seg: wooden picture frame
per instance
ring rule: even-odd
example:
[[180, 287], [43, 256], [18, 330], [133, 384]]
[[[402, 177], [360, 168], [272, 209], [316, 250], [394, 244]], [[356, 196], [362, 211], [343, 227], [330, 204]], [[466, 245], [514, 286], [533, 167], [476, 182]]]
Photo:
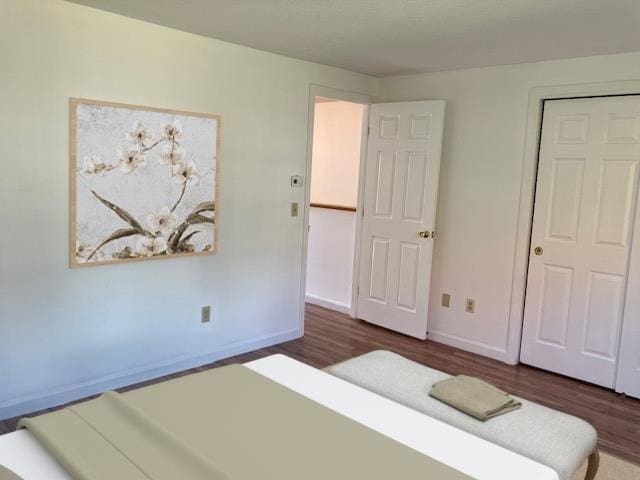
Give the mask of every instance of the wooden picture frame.
[[[218, 250], [220, 147], [221, 117], [216, 115], [70, 97], [70, 224], [69, 255], [71, 268], [213, 254]], [[124, 197], [115, 198], [119, 192]]]

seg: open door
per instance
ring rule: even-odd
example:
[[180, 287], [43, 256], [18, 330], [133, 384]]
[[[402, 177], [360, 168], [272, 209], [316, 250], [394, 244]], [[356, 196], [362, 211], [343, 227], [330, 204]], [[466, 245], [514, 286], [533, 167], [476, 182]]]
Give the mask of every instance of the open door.
[[368, 145], [366, 159], [363, 220], [360, 241], [360, 270], [358, 288], [358, 317], [364, 320], [424, 340], [427, 333], [429, 289], [431, 271], [438, 182], [445, 107], [444, 100], [372, 104], [370, 110]]

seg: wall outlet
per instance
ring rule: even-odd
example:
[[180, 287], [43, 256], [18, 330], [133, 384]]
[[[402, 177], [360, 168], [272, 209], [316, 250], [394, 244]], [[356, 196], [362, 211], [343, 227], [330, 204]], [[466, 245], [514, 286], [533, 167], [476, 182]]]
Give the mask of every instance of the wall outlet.
[[465, 309], [467, 313], [474, 313], [475, 311], [475, 300], [473, 299], [469, 299], [469, 297], [466, 301], [466, 305]]
[[450, 307], [451, 295], [447, 293], [443, 293], [442, 296], [441, 306], [444, 307], [448, 308]]
[[203, 306], [201, 310], [201, 323], [206, 323], [210, 322], [211, 318], [211, 306]]
[[293, 217], [297, 217], [298, 215], [299, 206], [298, 202], [292, 202], [291, 205], [291, 216]]

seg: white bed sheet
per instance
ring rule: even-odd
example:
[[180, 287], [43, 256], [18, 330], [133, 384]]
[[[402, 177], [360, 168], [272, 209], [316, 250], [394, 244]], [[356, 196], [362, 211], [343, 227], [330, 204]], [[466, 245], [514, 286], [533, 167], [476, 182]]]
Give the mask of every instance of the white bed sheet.
[[[442, 462], [478, 480], [559, 480], [557, 473], [548, 467], [521, 456], [380, 396], [283, 355], [274, 355], [244, 364], [249, 368], [337, 412], [355, 420], [403, 444]], [[0, 436], [0, 463], [15, 472], [25, 480], [72, 480], [55, 460], [28, 431], [22, 430]]]

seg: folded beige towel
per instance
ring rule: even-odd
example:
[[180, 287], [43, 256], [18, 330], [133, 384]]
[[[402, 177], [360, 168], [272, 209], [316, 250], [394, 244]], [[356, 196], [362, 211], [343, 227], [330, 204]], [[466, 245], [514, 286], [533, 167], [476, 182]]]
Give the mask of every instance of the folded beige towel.
[[11, 471], [1, 465], [0, 466], [0, 480], [23, 480]]
[[478, 419], [484, 421], [494, 417], [520, 408], [521, 403], [511, 397], [505, 392], [488, 383], [476, 378], [460, 375], [437, 383], [431, 388], [429, 395], [453, 407]]

